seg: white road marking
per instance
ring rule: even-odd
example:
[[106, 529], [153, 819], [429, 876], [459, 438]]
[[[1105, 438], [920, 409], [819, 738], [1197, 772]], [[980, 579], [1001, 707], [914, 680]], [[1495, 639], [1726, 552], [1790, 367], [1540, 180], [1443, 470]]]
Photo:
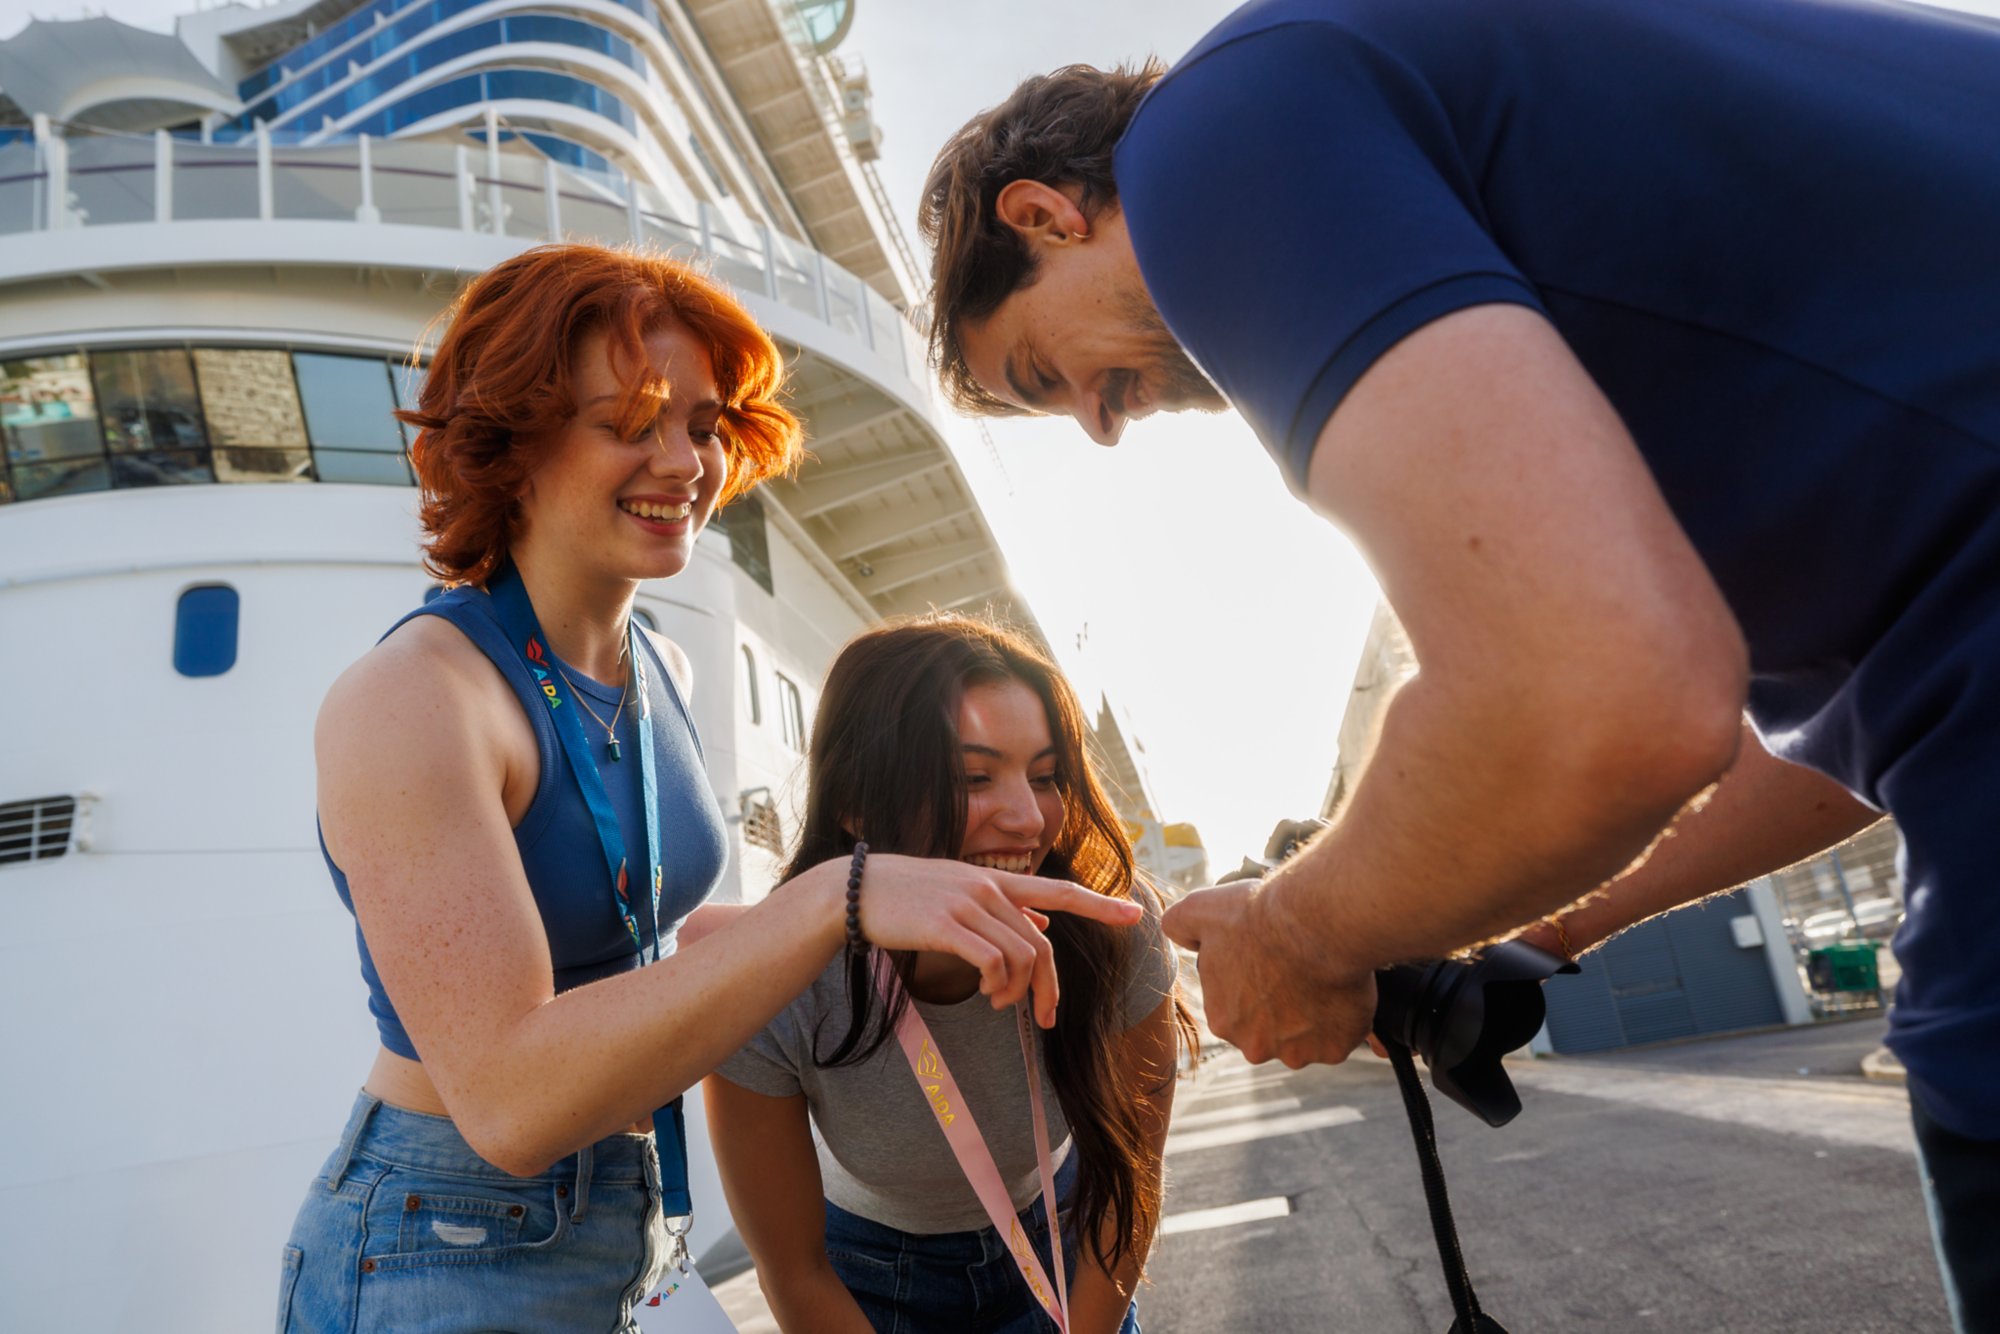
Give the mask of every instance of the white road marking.
[[1204, 1077], [1186, 1096], [1188, 1101], [1198, 1101], [1224, 1096], [1240, 1094], [1288, 1081], [1296, 1072], [1280, 1066], [1266, 1068], [1246, 1067], [1213, 1077]]
[[1357, 1122], [1365, 1119], [1358, 1109], [1346, 1106], [1337, 1106], [1267, 1119], [1247, 1120], [1184, 1133], [1170, 1133], [1165, 1144], [1165, 1153], [1189, 1152]]
[[1273, 1113], [1297, 1109], [1302, 1104], [1296, 1096], [1246, 1103], [1233, 1107], [1175, 1115], [1172, 1119], [1171, 1128], [1176, 1131], [1252, 1118]]
[[1165, 1217], [1158, 1230], [1162, 1236], [1185, 1232], [1199, 1231], [1288, 1216], [1293, 1210], [1287, 1197], [1269, 1197], [1212, 1208], [1191, 1211]]
[[1840, 1143], [1915, 1153], [1909, 1101], [1903, 1089], [1861, 1082], [1749, 1078], [1616, 1068], [1594, 1063], [1557, 1061], [1509, 1062], [1507, 1071], [1523, 1088], [1532, 1111], [1532, 1090], [1543, 1090], [1638, 1105], [1689, 1116]]

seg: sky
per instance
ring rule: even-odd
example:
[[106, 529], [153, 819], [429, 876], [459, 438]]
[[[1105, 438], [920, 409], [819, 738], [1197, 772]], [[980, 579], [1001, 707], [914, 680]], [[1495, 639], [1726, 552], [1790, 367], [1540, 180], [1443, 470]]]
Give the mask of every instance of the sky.
[[[1372, 578], [1345, 538], [1289, 495], [1272, 461], [1234, 413], [1162, 415], [1131, 425], [1116, 449], [1096, 447], [1069, 421], [994, 421], [989, 428], [1013, 494], [981, 497], [1019, 587], [1085, 694], [1101, 687], [1130, 717], [1162, 817], [1197, 824], [1217, 875], [1260, 852], [1276, 820], [1315, 814], [1333, 773], [1339, 722], [1377, 593]], [[937, 0], [857, 0], [856, 21], [839, 54], [866, 64], [884, 140], [879, 173], [910, 235], [922, 182], [937, 148], [967, 119], [1001, 100], [1022, 78], [1074, 62], [1106, 66], [1157, 54], [1171, 62], [1235, 6], [1227, 0], [1010, 0], [1003, 4], [941, 3]]]
[[[985, 467], [975, 436], [969, 473], [1021, 592], [1090, 706], [1101, 689], [1125, 715], [1162, 818], [1197, 824], [1217, 875], [1260, 851], [1275, 821], [1316, 813], [1333, 771], [1339, 721], [1376, 595], [1372, 579], [1345, 539], [1289, 495], [1268, 457], [1238, 417], [1189, 414], [1136, 423], [1115, 450], [1100, 449], [1068, 421], [996, 422], [991, 428], [998, 468]], [[878, 170], [913, 245], [916, 199], [936, 148], [970, 116], [1004, 98], [1021, 78], [1069, 63], [1115, 64], [1155, 53], [1171, 61], [1234, 6], [1222, 0], [1033, 0], [858, 0], [854, 25], [839, 54], [867, 65], [884, 142]], [[190, 0], [0, 0], [0, 36], [12, 35], [31, 17], [69, 18], [98, 13], [162, 32], [197, 6]]]

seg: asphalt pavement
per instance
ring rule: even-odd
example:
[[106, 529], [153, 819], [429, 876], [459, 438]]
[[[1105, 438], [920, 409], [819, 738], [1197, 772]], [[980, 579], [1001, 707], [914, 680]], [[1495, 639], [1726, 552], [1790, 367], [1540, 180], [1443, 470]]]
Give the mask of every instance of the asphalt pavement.
[[[1525, 1110], [1509, 1127], [1490, 1129], [1454, 1105], [1435, 1099], [1439, 1142], [1463, 1249], [1484, 1309], [1513, 1334], [1584, 1331], [1708, 1334], [1792, 1331], [1915, 1334], [1948, 1329], [1924, 1217], [1903, 1089], [1862, 1079], [1860, 1061], [1880, 1044], [1882, 1020], [1868, 1019], [1581, 1057], [1509, 1061]], [[1452, 1322], [1405, 1114], [1388, 1064], [1364, 1055], [1338, 1068], [1252, 1067], [1225, 1053], [1180, 1087], [1169, 1148], [1168, 1221], [1139, 1304], [1146, 1334], [1355, 1331], [1371, 1334], [1445, 1334]], [[748, 1274], [724, 1286], [725, 1303], [745, 1334], [775, 1329]]]
[[[1881, 1020], [1867, 1020], [1594, 1056], [1509, 1062], [1526, 1109], [1508, 1128], [1491, 1129], [1450, 1103], [1436, 1102], [1439, 1141], [1463, 1248], [1483, 1307], [1510, 1331], [1928, 1331], [1948, 1328], [1919, 1193], [1905, 1093], [1861, 1078], [1859, 1061], [1880, 1043]], [[1201, 1117], [1197, 1134], [1235, 1126], [1236, 1143], [1185, 1140], [1170, 1149], [1170, 1218], [1257, 1200], [1283, 1201], [1286, 1215], [1171, 1233], [1155, 1256], [1140, 1310], [1148, 1334], [1257, 1330], [1444, 1334], [1452, 1322], [1408, 1128], [1390, 1068], [1373, 1058], [1295, 1073], [1224, 1057], [1207, 1064], [1177, 1105], [1176, 1130]], [[1282, 1128], [1337, 1109], [1353, 1114], [1311, 1129]]]

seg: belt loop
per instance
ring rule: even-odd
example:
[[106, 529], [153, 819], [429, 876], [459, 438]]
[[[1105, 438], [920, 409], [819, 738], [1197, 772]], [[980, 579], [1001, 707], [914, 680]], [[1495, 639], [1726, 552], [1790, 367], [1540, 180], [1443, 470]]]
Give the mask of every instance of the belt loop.
[[580, 1223], [585, 1215], [594, 1163], [594, 1145], [586, 1144], [576, 1153], [577, 1167], [574, 1191], [574, 1203], [570, 1216], [571, 1223]]
[[381, 1100], [364, 1089], [359, 1096], [356, 1110], [351, 1114], [349, 1123], [342, 1136], [328, 1174], [328, 1191], [337, 1191], [344, 1179], [359, 1141], [375, 1111], [382, 1105]]

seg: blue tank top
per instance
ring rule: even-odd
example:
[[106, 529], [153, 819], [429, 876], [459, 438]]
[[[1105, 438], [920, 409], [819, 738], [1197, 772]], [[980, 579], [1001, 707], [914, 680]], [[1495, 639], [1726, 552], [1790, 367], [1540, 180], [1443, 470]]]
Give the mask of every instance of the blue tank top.
[[[439, 615], [460, 629], [496, 666], [512, 687], [536, 733], [540, 774], [535, 797], [513, 834], [547, 936], [557, 993], [640, 966], [640, 955], [618, 913], [589, 809], [565, 760], [541, 692], [501, 627], [484, 591], [460, 586], [401, 619], [389, 634], [417, 615]], [[705, 776], [698, 734], [669, 672], [646, 634], [636, 636], [656, 666], [644, 675], [651, 694], [663, 876], [660, 916], [663, 955], [673, 952], [679, 924], [714, 891], [727, 861], [727, 838], [722, 812]], [[616, 728], [625, 759], [613, 763], [603, 744], [603, 728], [582, 718], [633, 866], [648, 864], [638, 754], [640, 719], [635, 700], [628, 700]], [[362, 974], [383, 1046], [401, 1056], [422, 1059], [389, 1001], [358, 922], [356, 932]], [[558, 662], [567, 679], [608, 722], [618, 707], [619, 693]], [[354, 910], [347, 879], [321, 841], [321, 848], [342, 904]]]

